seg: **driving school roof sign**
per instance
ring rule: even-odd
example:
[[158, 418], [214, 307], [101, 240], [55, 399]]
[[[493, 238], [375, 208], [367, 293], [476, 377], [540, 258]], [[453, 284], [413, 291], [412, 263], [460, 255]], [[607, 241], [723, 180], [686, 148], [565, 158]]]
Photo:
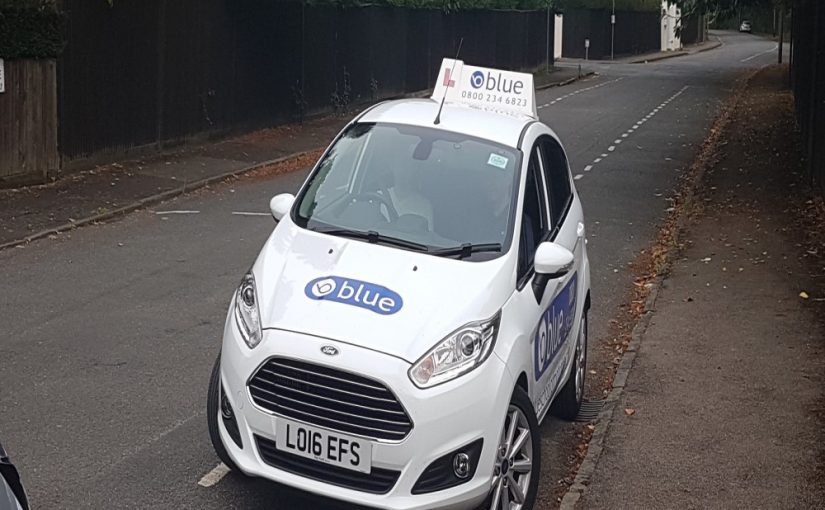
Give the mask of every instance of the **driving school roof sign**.
[[534, 87], [532, 74], [508, 71], [464, 65], [463, 61], [444, 58], [442, 63], [432, 96], [434, 100], [441, 101], [446, 93], [446, 102], [466, 105], [487, 110], [515, 113], [537, 118]]

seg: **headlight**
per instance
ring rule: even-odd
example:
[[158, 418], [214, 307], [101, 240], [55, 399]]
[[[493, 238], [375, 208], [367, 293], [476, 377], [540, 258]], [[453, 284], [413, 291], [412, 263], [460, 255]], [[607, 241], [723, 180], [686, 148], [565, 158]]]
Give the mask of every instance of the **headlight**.
[[251, 349], [257, 346], [260, 342], [262, 338], [261, 323], [256, 290], [254, 277], [251, 273], [247, 273], [243, 278], [235, 296], [235, 303], [234, 314], [237, 327], [246, 344]]
[[499, 328], [500, 312], [491, 319], [470, 323], [460, 328], [443, 340], [412, 366], [409, 372], [409, 377], [418, 388], [428, 388], [451, 380], [473, 370], [485, 361], [492, 351]]

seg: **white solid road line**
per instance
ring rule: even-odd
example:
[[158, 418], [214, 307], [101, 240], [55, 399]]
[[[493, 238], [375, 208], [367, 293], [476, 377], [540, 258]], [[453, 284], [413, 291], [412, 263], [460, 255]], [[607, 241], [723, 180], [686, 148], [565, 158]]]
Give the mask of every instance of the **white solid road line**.
[[759, 57], [766, 54], [771, 53], [778, 50], [778, 44], [771, 49], [755, 55], [753, 55], [744, 59], [740, 60], [740, 62], [744, 63]]
[[214, 486], [216, 484], [230, 471], [228, 467], [222, 463], [220, 463], [214, 468], [206, 474], [198, 481], [198, 485], [206, 488]]
[[271, 216], [271, 213], [255, 212], [240, 212], [234, 211], [230, 214], [240, 216]]
[[158, 215], [178, 215], [195, 214], [199, 214], [200, 211], [194, 210], [171, 210], [169, 211], [156, 211], [155, 214]]

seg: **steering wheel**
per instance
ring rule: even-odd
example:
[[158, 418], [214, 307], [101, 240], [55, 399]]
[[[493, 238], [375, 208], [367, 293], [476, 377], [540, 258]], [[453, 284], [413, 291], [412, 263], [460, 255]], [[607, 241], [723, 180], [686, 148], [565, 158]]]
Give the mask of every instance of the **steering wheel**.
[[352, 197], [352, 201], [376, 201], [385, 206], [389, 217], [389, 221], [392, 222], [398, 219], [399, 215], [392, 203], [387, 197], [376, 192], [361, 192]]

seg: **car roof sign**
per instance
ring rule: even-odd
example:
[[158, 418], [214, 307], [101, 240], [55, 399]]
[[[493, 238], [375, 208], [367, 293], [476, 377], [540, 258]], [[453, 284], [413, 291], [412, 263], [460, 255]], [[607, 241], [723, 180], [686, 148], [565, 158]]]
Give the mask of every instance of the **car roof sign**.
[[535, 92], [532, 74], [465, 65], [463, 61], [445, 58], [442, 62], [438, 77], [431, 98], [440, 102], [443, 98], [446, 103], [460, 104], [480, 109], [502, 113], [523, 115], [532, 118], [538, 118], [535, 99]]

